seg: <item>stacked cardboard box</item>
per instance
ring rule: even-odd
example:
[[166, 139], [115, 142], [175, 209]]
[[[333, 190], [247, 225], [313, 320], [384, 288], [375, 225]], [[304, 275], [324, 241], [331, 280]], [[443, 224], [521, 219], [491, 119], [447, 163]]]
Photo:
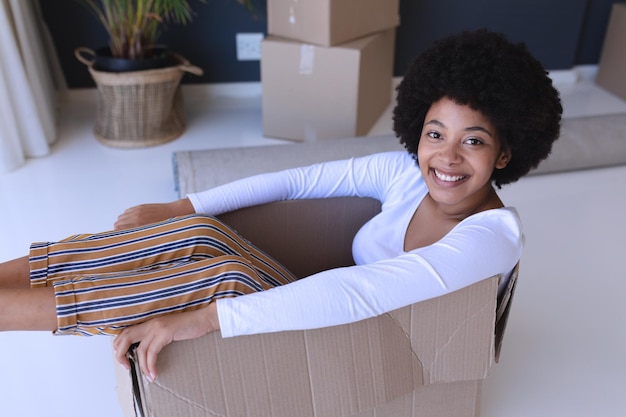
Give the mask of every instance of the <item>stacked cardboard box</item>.
[[615, 3], [613, 5], [600, 59], [596, 83], [626, 101], [626, 3]]
[[395, 36], [395, 29], [399, 22], [398, 8], [399, 0], [268, 0], [268, 35], [262, 43], [261, 76], [263, 92], [263, 131], [266, 136], [302, 141], [365, 135], [391, 102]]

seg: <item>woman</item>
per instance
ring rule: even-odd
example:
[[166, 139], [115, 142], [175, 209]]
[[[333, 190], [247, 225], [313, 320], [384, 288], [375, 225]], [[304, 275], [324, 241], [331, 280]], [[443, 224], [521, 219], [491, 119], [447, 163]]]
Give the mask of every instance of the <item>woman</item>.
[[[197, 337], [219, 329], [224, 337], [245, 334], [324, 327], [360, 320], [426, 299], [446, 294], [497, 274], [507, 277], [522, 254], [523, 236], [516, 210], [504, 207], [494, 188], [518, 180], [547, 157], [558, 135], [562, 110], [558, 94], [540, 63], [531, 56], [523, 45], [512, 44], [499, 34], [480, 29], [443, 39], [418, 56], [398, 87], [397, 104], [394, 111], [394, 130], [409, 152], [390, 152], [252, 177], [165, 204], [137, 206], [120, 215], [114, 231], [96, 235], [76, 235], [62, 242], [33, 244], [30, 256], [0, 265], [1, 301], [0, 329], [48, 329], [60, 334], [114, 334], [117, 359], [127, 367], [126, 352], [131, 344], [139, 342], [138, 353], [141, 369], [151, 381], [156, 378], [156, 356], [171, 341]], [[211, 216], [246, 206], [287, 199], [331, 197], [348, 195], [367, 196], [382, 201], [382, 212], [364, 226], [354, 239], [353, 250], [356, 266], [325, 271], [295, 282], [290, 273]], [[30, 281], [32, 289], [22, 289]]]

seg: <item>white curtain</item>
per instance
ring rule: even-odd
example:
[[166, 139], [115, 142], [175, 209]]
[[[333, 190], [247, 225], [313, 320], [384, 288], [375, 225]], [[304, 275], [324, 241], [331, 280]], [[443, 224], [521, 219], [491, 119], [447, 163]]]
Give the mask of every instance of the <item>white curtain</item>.
[[56, 118], [58, 109], [57, 100], [57, 90], [65, 89], [65, 85], [51, 39], [41, 16], [38, 0], [0, 0], [0, 172], [5, 172], [15, 169], [23, 164], [28, 157], [37, 157], [47, 155], [57, 136]]

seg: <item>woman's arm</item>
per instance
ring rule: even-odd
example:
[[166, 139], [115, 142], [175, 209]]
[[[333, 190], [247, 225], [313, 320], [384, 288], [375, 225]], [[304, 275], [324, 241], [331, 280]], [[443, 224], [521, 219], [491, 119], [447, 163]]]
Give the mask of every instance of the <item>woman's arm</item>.
[[217, 215], [242, 208], [278, 201], [286, 200], [348, 196], [370, 197], [382, 200], [388, 187], [388, 181], [413, 162], [405, 151], [376, 154], [362, 157], [316, 164], [310, 166], [285, 170], [279, 172], [262, 174], [242, 179], [198, 193], [189, 194], [188, 197], [196, 211], [213, 215]]
[[521, 256], [523, 241], [518, 216], [510, 209], [500, 209], [481, 213], [461, 224], [437, 243], [390, 259], [368, 264], [325, 271], [284, 286], [258, 293], [217, 301], [220, 328], [224, 337], [239, 335], [325, 327], [353, 322], [375, 316], [421, 301], [449, 293], [495, 275], [509, 273]]

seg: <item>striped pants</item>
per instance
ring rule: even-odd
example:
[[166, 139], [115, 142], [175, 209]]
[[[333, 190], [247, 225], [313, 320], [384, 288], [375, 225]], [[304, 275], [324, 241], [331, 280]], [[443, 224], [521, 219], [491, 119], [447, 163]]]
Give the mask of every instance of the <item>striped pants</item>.
[[214, 299], [241, 295], [264, 290], [291, 282], [296, 279], [284, 267], [242, 238], [231, 229], [213, 217], [194, 214], [132, 229], [95, 234], [72, 236], [60, 242], [35, 243], [31, 246], [30, 257], [31, 287], [53, 286], [57, 305], [58, 328], [55, 334], [77, 334], [88, 335], [103, 334], [116, 335], [124, 328], [166, 314], [197, 309], [205, 306]]

